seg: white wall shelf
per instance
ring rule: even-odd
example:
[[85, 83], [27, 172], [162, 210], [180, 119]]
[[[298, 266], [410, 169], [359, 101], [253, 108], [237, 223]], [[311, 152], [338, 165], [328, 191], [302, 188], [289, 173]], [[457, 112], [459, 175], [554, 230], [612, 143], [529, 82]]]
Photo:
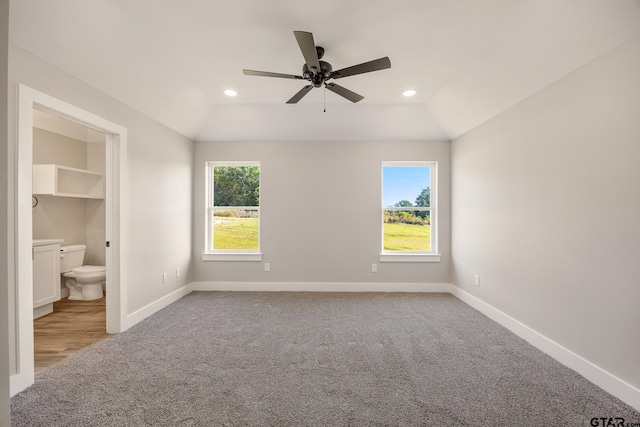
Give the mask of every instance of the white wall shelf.
[[40, 164], [38, 165], [33, 165], [33, 194], [95, 199], [104, 199], [104, 180], [103, 175], [95, 172], [58, 165], [52, 164]]

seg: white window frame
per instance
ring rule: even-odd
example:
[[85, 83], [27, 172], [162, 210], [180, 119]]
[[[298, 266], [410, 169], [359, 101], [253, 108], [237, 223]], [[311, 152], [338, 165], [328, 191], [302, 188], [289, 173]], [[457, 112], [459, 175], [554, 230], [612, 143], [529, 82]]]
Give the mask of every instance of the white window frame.
[[[437, 233], [438, 215], [437, 203], [438, 197], [437, 181], [438, 173], [438, 161], [383, 161], [381, 167], [381, 192], [380, 230], [381, 234], [380, 245], [381, 249], [380, 256], [380, 262], [440, 262], [441, 257], [438, 251], [438, 237]], [[430, 167], [430, 207], [426, 208], [410, 208], [402, 207], [394, 208], [385, 207], [383, 198], [384, 186], [384, 168], [389, 166], [400, 167]], [[430, 232], [431, 234], [430, 251], [390, 251], [384, 250], [384, 211], [395, 210], [401, 211], [408, 210], [430, 211]]]
[[[261, 236], [261, 221], [260, 206], [233, 206], [225, 207], [225, 209], [246, 209], [258, 211], [258, 250], [213, 250], [213, 210], [220, 207], [213, 207], [213, 168], [219, 167], [257, 166], [261, 168], [259, 161], [207, 161], [205, 164], [205, 217], [205, 245], [202, 257], [203, 261], [262, 261], [262, 257], [260, 240]], [[262, 178], [262, 171], [260, 168], [259, 186], [260, 184], [259, 205], [261, 202], [262, 186], [261, 182]]]

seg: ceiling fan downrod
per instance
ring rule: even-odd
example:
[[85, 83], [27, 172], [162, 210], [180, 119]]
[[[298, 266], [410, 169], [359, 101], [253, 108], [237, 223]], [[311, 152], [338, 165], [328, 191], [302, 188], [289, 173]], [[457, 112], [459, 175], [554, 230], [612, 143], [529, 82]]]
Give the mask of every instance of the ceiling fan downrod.
[[323, 104], [324, 108], [323, 112], [326, 113], [326, 85], [324, 86], [323, 95]]

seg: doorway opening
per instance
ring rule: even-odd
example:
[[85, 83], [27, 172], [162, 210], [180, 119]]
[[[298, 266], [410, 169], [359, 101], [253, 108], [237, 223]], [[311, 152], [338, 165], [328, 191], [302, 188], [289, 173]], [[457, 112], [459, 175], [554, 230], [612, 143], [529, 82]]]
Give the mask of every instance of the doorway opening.
[[10, 392], [12, 396], [34, 383], [33, 296], [33, 215], [32, 211], [34, 111], [44, 112], [54, 117], [60, 118], [105, 135], [104, 228], [105, 265], [109, 267], [106, 272], [105, 282], [106, 292], [106, 332], [117, 333], [127, 329], [126, 308], [127, 283], [126, 278], [126, 215], [127, 209], [126, 186], [126, 155], [127, 133], [126, 128], [53, 97], [23, 85], [19, 85], [17, 143], [15, 163], [15, 218], [16, 226], [14, 242], [15, 248], [15, 266], [14, 315], [10, 321], [15, 327], [10, 331], [10, 342], [12, 349], [10, 356], [11, 369]]
[[[106, 218], [104, 182], [108, 178], [106, 168], [106, 134], [45, 111], [33, 109], [33, 202], [32, 209], [33, 233], [34, 371], [36, 375], [78, 351], [107, 337], [106, 321], [105, 274], [99, 274], [109, 268], [106, 264]], [[90, 271], [96, 277], [86, 289], [79, 288], [74, 276], [81, 271]]]

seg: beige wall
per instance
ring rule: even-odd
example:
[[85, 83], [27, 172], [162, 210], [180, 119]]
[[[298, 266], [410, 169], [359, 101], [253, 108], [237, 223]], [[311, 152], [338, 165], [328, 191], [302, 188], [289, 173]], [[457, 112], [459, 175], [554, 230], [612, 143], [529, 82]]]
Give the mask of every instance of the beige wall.
[[[38, 202], [37, 206], [32, 209], [33, 221], [33, 238], [64, 238], [64, 244], [85, 244], [87, 232], [86, 205], [86, 199], [63, 197], [57, 197], [46, 195], [36, 195]], [[33, 128], [33, 164], [55, 164], [82, 169], [87, 169], [87, 143], [41, 129]]]
[[76, 139], [42, 129], [34, 127], [33, 132], [33, 164], [56, 164], [81, 169], [87, 169], [87, 143]]
[[[636, 37], [579, 69], [452, 143], [452, 230], [453, 280], [456, 285], [635, 387], [640, 387], [640, 339], [638, 335], [640, 290], [640, 166], [640, 37]], [[481, 287], [473, 286], [474, 274], [481, 274]]]
[[[199, 142], [195, 144], [194, 207], [194, 242], [195, 282], [328, 282], [374, 283], [449, 283], [450, 259], [450, 148], [447, 142], [285, 141], [281, 142]], [[439, 162], [439, 249], [442, 255], [441, 263], [379, 263], [381, 240], [381, 161], [435, 160]], [[271, 262], [271, 271], [266, 273], [261, 262], [204, 262], [200, 256], [204, 249], [205, 199], [205, 161], [244, 160], [261, 162], [261, 247], [264, 262]], [[378, 273], [371, 273], [372, 263], [378, 263]]]
[[[106, 265], [105, 241], [106, 231], [106, 219], [105, 200], [101, 199], [86, 199], [86, 240], [87, 250], [85, 254], [85, 263], [89, 265]], [[87, 142], [87, 169], [105, 175], [106, 171], [106, 154], [105, 149], [107, 145], [103, 142]]]
[[50, 238], [60, 238], [64, 239], [64, 244], [83, 244], [86, 240], [86, 200], [78, 198], [57, 197], [46, 195], [37, 195], [38, 205], [32, 209], [33, 219], [33, 237], [37, 239]]
[[[85, 255], [85, 264], [92, 265], [105, 265], [105, 201], [101, 200], [37, 195], [38, 205], [32, 210], [33, 218], [33, 238], [64, 238], [64, 244], [85, 244], [87, 248]], [[33, 164], [55, 164], [87, 170], [104, 174], [106, 167], [105, 141], [95, 141], [87, 142], [78, 140], [50, 131], [34, 128], [33, 133]]]
[[8, 158], [7, 100], [8, 36], [9, 0], [0, 0], [0, 159], [4, 159], [0, 163], [0, 425], [7, 427], [10, 423], [9, 398], [9, 347], [5, 343], [9, 342], [8, 331], [8, 286], [10, 282], [8, 276], [8, 260], [9, 255], [8, 234]]

